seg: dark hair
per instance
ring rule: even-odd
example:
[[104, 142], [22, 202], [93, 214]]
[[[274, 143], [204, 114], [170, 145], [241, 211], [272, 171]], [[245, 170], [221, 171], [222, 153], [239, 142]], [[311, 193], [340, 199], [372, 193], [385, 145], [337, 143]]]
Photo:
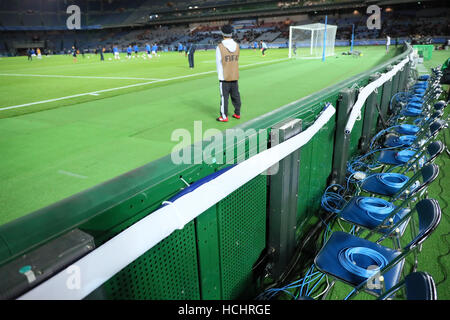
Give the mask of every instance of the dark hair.
[[226, 36], [231, 36], [233, 32], [233, 27], [231, 25], [227, 24], [227, 25], [222, 26], [221, 30], [223, 35]]

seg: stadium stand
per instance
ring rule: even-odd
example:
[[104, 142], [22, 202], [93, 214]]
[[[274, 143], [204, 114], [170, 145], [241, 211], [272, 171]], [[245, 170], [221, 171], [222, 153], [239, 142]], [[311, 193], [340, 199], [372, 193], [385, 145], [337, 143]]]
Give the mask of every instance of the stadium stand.
[[[254, 41], [264, 40], [271, 47], [285, 47], [289, 36], [289, 25], [296, 25], [323, 22], [325, 13], [328, 15], [328, 23], [337, 25], [336, 45], [349, 45], [353, 24], [355, 28], [355, 45], [375, 45], [384, 44], [386, 34], [390, 35], [393, 44], [407, 40], [413, 43], [427, 43], [444, 44], [449, 34], [449, 9], [439, 2], [429, 8], [416, 2], [406, 4], [402, 1], [394, 2], [382, 12], [382, 29], [368, 30], [366, 26], [367, 16], [363, 9], [355, 9], [355, 1], [288, 1], [284, 2], [270, 1], [197, 1], [186, 2], [154, 1], [143, 0], [131, 1], [118, 0], [108, 1], [83, 0], [70, 2], [81, 6], [81, 27], [85, 32], [78, 32], [74, 36], [66, 27], [67, 14], [64, 1], [26, 1], [20, 6], [13, 2], [0, 0], [0, 30], [3, 42], [0, 55], [16, 55], [24, 52], [16, 44], [37, 41], [44, 41], [48, 52], [60, 53], [74, 45], [92, 51], [100, 45], [110, 47], [115, 43], [124, 48], [131, 42], [143, 46], [145, 41], [154, 41], [159, 43], [163, 50], [173, 50], [179, 42], [195, 42], [203, 49], [213, 48], [215, 43], [220, 37], [218, 32], [221, 24], [231, 20], [236, 30], [236, 36], [243, 48], [248, 47]], [[245, 20], [241, 19], [242, 13], [246, 14]], [[421, 8], [420, 13], [416, 10], [413, 6]], [[267, 17], [260, 13], [267, 13]]]

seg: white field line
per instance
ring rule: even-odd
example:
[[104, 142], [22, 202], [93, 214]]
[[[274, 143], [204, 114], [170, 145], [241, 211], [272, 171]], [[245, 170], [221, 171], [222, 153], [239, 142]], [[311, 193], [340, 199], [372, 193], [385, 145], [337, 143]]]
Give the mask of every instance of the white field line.
[[159, 80], [161, 79], [152, 78], [148, 78], [126, 77], [112, 77], [90, 76], [79, 76], [71, 75], [73, 76], [65, 75], [49, 75], [27, 74], [19, 74], [5, 73], [1, 73], [0, 76], [14, 76], [21, 77], [19, 76], [28, 77], [39, 77], [60, 78], [69, 78], [90, 79], [101, 79], [122, 80]]
[[[170, 78], [157, 80], [129, 85], [101, 90], [85, 93], [78, 94], [57, 98], [28, 103], [0, 108], [0, 111], [30, 106], [40, 104], [54, 102], [83, 96], [90, 95], [98, 95], [101, 93], [113, 91], [135, 87], [142, 86], [154, 83], [171, 81], [181, 79], [193, 77], [201, 75], [216, 73], [216, 69], [211, 71], [209, 71], [193, 74], [187, 75]], [[239, 66], [241, 68], [280, 61], [288, 60], [290, 58], [283, 58], [279, 59], [275, 59]]]
[[81, 175], [66, 171], [62, 170], [59, 170], [58, 173], [74, 177], [82, 179], [86, 179], [89, 177]]

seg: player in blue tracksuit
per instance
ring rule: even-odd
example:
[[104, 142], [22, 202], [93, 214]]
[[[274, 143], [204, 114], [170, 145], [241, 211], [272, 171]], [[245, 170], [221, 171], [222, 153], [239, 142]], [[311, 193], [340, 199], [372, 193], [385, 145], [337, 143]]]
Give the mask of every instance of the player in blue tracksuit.
[[179, 43], [178, 48], [178, 52], [181, 54], [183, 51], [183, 44], [181, 43]]
[[130, 59], [131, 59], [132, 55], [132, 48], [130, 44], [127, 49], [127, 58]]
[[253, 48], [255, 52], [258, 47], [258, 42], [255, 41], [253, 44]]
[[116, 45], [113, 47], [114, 59], [119, 60], [120, 58], [119, 51], [117, 45]]
[[152, 47], [152, 54], [155, 55], [156, 58], [158, 47], [158, 46], [155, 42]]
[[133, 49], [134, 49], [136, 59], [138, 56], [139, 48], [137, 44], [135, 44]]
[[148, 58], [152, 58], [151, 53], [151, 48], [149, 44], [147, 43], [146, 42], [145, 49], [147, 53]]

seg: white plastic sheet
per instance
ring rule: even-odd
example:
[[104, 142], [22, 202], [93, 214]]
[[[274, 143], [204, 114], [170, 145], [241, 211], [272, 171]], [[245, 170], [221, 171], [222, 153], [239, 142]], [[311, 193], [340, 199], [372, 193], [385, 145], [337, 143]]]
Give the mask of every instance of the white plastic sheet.
[[345, 134], [350, 134], [353, 128], [356, 121], [360, 116], [362, 107], [369, 96], [372, 92], [389, 80], [400, 70], [407, 64], [411, 58], [407, 57], [398, 64], [394, 66], [392, 70], [386, 73], [382, 74], [379, 78], [365, 86], [359, 93], [357, 100], [354, 105], [347, 121], [345, 128]]

